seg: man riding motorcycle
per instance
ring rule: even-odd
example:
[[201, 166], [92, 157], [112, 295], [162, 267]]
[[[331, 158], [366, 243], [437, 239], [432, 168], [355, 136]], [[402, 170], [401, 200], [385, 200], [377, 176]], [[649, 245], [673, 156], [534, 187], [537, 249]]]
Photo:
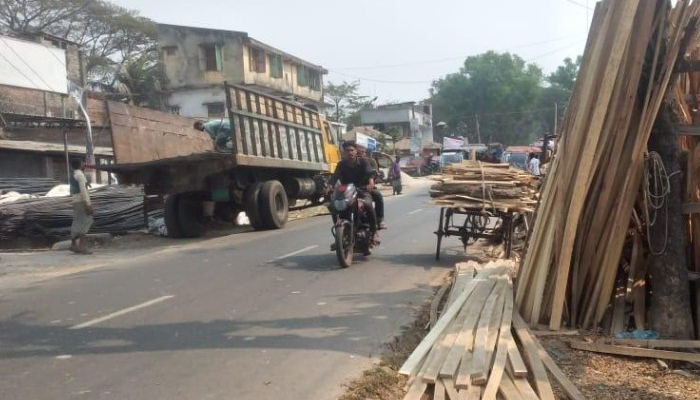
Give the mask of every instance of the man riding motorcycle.
[[339, 181], [345, 185], [353, 183], [357, 188], [363, 188], [365, 192], [362, 200], [364, 201], [369, 210], [370, 230], [374, 244], [379, 244], [377, 229], [377, 217], [372, 202], [370, 193], [374, 188], [374, 171], [369, 162], [365, 159], [358, 156], [358, 151], [357, 146], [354, 141], [345, 141], [342, 146], [345, 154], [343, 159], [337, 165], [334, 173], [330, 179], [326, 188], [328, 192]]

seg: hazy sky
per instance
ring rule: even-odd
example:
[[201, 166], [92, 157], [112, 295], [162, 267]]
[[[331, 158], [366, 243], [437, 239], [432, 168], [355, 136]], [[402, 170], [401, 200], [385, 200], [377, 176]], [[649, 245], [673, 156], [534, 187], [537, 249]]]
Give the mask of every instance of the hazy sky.
[[591, 0], [328, 0], [158, 0], [111, 0], [116, 4], [139, 11], [156, 22], [244, 31], [256, 39], [326, 68], [330, 73], [323, 79], [333, 82], [360, 80], [363, 94], [378, 96], [382, 101], [394, 100], [398, 101], [419, 100], [427, 97], [431, 80], [458, 70], [466, 56], [491, 50], [512, 52], [541, 66], [546, 73], [556, 68], [566, 56], [575, 57], [583, 51], [589, 22], [595, 2]]

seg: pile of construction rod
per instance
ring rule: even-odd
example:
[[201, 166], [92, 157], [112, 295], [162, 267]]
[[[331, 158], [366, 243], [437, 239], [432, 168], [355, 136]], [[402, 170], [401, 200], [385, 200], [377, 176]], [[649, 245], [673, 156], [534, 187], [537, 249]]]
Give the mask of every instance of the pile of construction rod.
[[[0, 240], [7, 240], [22, 236], [27, 237], [64, 237], [69, 235], [73, 212], [71, 196], [63, 197], [44, 197], [21, 200], [0, 206]], [[95, 233], [122, 233], [145, 228], [143, 209], [144, 205], [142, 188], [131, 186], [105, 186], [90, 191], [94, 212], [94, 223], [90, 232]], [[162, 216], [162, 210], [149, 212], [148, 218], [158, 218]]]
[[60, 184], [60, 182], [52, 178], [43, 178], [34, 177], [30, 178], [0, 178], [0, 193], [17, 192], [22, 194], [39, 195], [44, 195], [54, 187]]

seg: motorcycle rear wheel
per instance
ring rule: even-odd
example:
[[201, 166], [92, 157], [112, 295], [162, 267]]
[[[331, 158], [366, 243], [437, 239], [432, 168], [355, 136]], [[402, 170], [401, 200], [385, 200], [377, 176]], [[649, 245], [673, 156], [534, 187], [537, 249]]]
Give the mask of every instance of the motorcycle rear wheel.
[[354, 237], [351, 226], [349, 222], [345, 222], [336, 227], [336, 254], [341, 268], [347, 268], [351, 266], [354, 254]]

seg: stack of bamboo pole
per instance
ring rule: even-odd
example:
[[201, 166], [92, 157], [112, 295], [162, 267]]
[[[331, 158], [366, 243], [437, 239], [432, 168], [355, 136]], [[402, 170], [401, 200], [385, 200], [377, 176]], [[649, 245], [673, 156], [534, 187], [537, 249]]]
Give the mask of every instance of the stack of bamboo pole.
[[536, 339], [529, 331], [526, 324], [514, 309], [513, 292], [510, 278], [514, 265], [512, 261], [500, 260], [483, 265], [472, 262], [458, 264], [458, 273], [444, 311], [435, 325], [400, 369], [401, 373], [410, 376], [408, 391], [404, 400], [420, 400], [426, 392], [432, 393], [434, 399], [452, 399], [494, 400], [501, 397], [508, 400], [531, 399], [554, 400], [554, 396], [547, 372], [549, 370], [570, 398], [576, 400], [584, 398], [575, 386], [566, 378]]
[[622, 252], [635, 201], [641, 185], [646, 144], [652, 127], [667, 90], [677, 58], [685, 54], [688, 43], [697, 36], [700, 1], [681, 0], [669, 11], [667, 1], [607, 0], [597, 4], [581, 67], [564, 121], [559, 147], [543, 191], [527, 253], [518, 277], [516, 303], [524, 318], [532, 324], [547, 320], [551, 329], [559, 329], [565, 316], [571, 325], [591, 328], [600, 323], [609, 305]]
[[446, 207], [457, 207], [485, 209], [492, 209], [506, 211], [532, 212], [536, 203], [535, 197], [536, 191], [533, 186], [535, 178], [531, 175], [505, 164], [499, 164], [483, 163], [479, 161], [466, 161], [460, 164], [455, 164], [445, 168], [441, 177], [437, 178], [438, 182], [431, 187], [430, 194], [434, 199], [434, 204]]

